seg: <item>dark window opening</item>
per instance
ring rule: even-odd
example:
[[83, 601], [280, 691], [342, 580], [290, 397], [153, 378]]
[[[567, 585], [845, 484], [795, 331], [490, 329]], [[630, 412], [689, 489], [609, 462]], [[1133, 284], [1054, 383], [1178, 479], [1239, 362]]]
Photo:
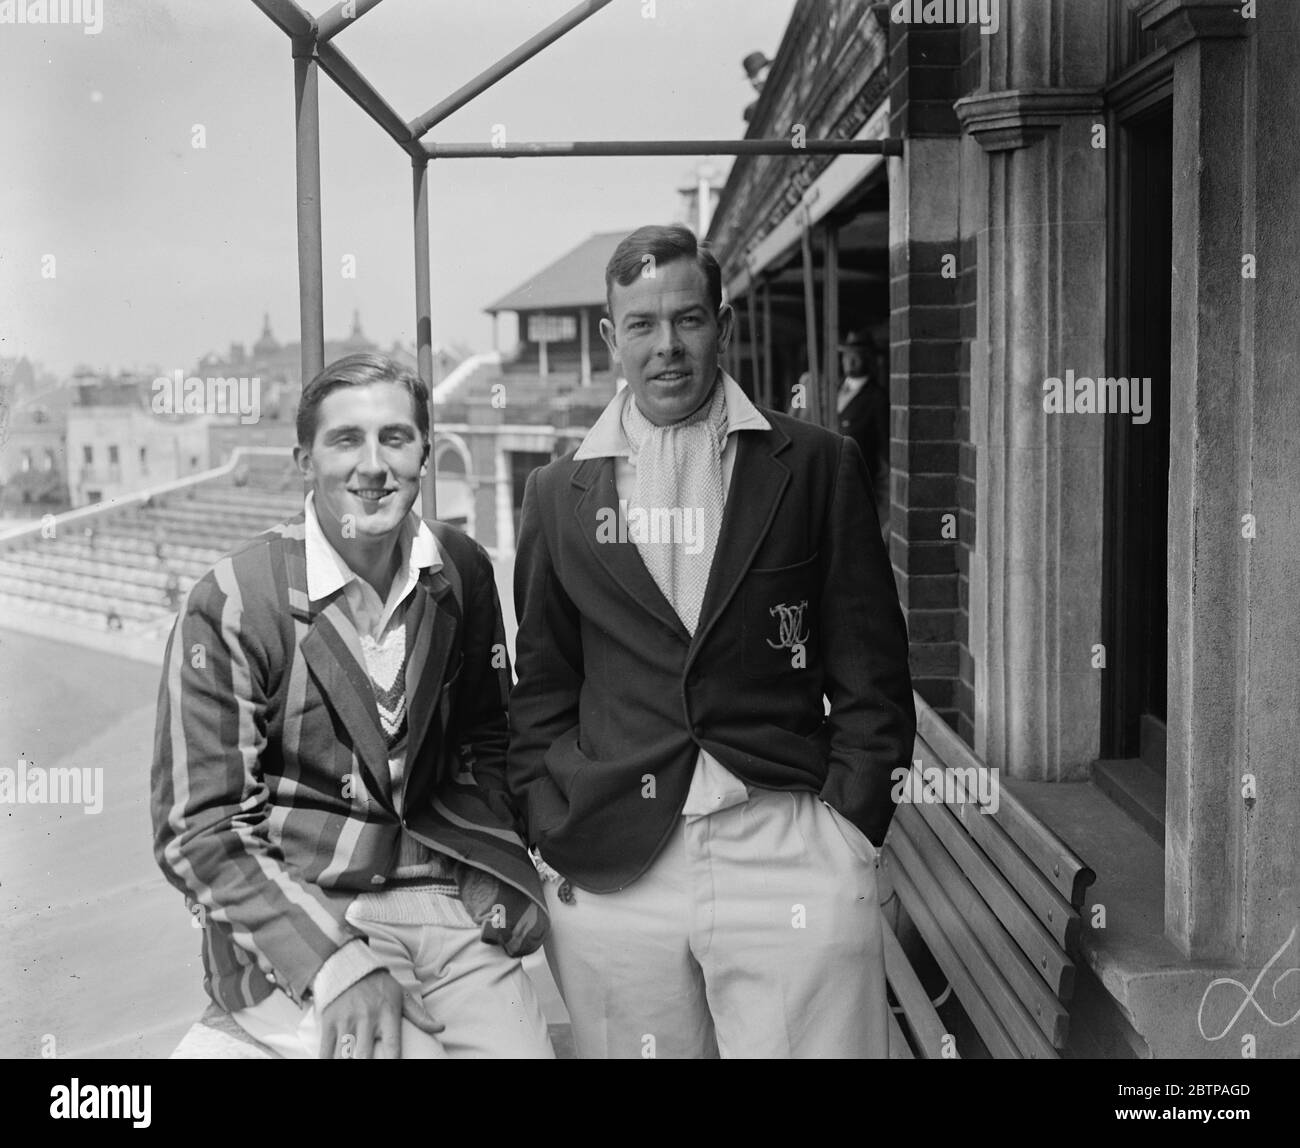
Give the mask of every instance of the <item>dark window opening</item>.
[[1105, 589], [1102, 602], [1107, 666], [1103, 680], [1102, 756], [1110, 760], [1123, 759], [1150, 772], [1149, 830], [1163, 841], [1164, 730], [1167, 712], [1167, 515], [1170, 449], [1170, 361], [1173, 193], [1172, 166], [1172, 105], [1168, 100], [1125, 126], [1118, 230], [1119, 279], [1112, 375], [1150, 379], [1150, 421], [1139, 425], [1124, 415], [1108, 417], [1106, 451]]

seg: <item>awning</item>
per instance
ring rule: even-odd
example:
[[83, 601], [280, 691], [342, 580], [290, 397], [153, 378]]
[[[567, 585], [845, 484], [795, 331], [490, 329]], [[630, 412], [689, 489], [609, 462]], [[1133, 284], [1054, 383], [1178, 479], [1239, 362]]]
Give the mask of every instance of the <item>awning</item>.
[[[804, 226], [818, 223], [881, 166], [885, 158], [883, 154], [861, 155], [846, 154], [837, 156], [807, 190], [800, 205], [786, 215], [768, 235], [755, 246], [747, 262], [747, 267], [725, 284], [725, 297], [733, 301], [748, 291], [753, 277], [760, 275], [768, 266], [784, 260], [799, 243]], [[883, 139], [887, 137], [890, 121], [890, 101], [886, 98], [854, 138], [858, 140]]]

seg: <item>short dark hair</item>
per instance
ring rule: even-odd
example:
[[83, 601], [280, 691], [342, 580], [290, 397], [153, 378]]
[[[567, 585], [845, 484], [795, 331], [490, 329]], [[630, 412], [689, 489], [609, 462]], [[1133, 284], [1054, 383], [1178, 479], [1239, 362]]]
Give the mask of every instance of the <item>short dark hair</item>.
[[376, 353], [358, 353], [343, 357], [328, 365], [307, 384], [303, 391], [297, 413], [296, 429], [299, 446], [309, 449], [315, 439], [320, 405], [330, 393], [343, 387], [393, 383], [406, 389], [412, 398], [414, 421], [426, 443], [429, 439], [430, 424], [429, 409], [430, 396], [428, 388], [415, 372], [390, 356]]
[[613, 320], [612, 291], [614, 285], [627, 286], [644, 273], [648, 256], [656, 267], [683, 259], [692, 260], [704, 272], [709, 301], [715, 317], [722, 305], [722, 279], [720, 266], [708, 244], [698, 240], [693, 232], [681, 223], [666, 226], [650, 225], [638, 228], [621, 241], [608, 262], [605, 273], [608, 316]]

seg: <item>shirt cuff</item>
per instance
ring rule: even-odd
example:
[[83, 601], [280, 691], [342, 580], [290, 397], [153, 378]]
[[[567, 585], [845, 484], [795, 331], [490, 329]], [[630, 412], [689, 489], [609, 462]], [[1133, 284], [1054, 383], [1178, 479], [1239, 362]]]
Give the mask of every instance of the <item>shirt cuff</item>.
[[328, 958], [318, 971], [312, 981], [312, 998], [318, 1013], [330, 1004], [347, 989], [372, 972], [385, 968], [384, 964], [374, 955], [365, 941], [358, 938], [349, 941]]

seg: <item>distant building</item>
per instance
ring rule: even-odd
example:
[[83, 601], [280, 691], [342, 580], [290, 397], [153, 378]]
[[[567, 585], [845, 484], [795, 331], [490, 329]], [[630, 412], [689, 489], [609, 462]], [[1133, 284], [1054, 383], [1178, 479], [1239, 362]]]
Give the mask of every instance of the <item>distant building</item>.
[[595, 234], [485, 309], [494, 321], [494, 349], [498, 349], [497, 318], [503, 312], [514, 312], [518, 319], [518, 343], [512, 353], [502, 361], [504, 375], [526, 375], [589, 386], [595, 376], [610, 373], [609, 356], [599, 332], [599, 322], [605, 311], [604, 271], [610, 257], [627, 231]]
[[678, 221], [686, 225], [701, 239], [707, 236], [713, 215], [718, 203], [723, 183], [719, 182], [719, 170], [715, 164], [705, 161], [693, 168], [688, 185], [678, 188], [679, 202]]
[[154, 393], [151, 377], [124, 374], [112, 379], [84, 371], [73, 378], [74, 399], [67, 412], [66, 444], [70, 503], [75, 507], [113, 499], [152, 485], [164, 483], [208, 468], [208, 414], [156, 413], [151, 406]]
[[444, 502], [440, 492], [439, 517], [459, 522], [484, 545], [507, 553], [514, 549], [525, 483], [532, 470], [576, 447], [616, 389], [616, 373], [598, 328], [605, 311], [604, 275], [607, 262], [627, 230], [594, 234], [485, 309], [494, 319], [494, 348], [500, 351], [496, 320], [501, 313], [514, 313], [518, 321], [518, 340], [511, 350], [452, 380], [435, 399], [435, 461], [440, 490], [453, 496]]
[[70, 506], [66, 446], [67, 412], [75, 393], [69, 389], [56, 386], [37, 387], [30, 364], [21, 359], [9, 376], [0, 404], [4, 405], [0, 433], [0, 513], [10, 516], [33, 516], [65, 510]]
[[[209, 456], [213, 465], [221, 465], [237, 446], [283, 446], [290, 449], [295, 443], [295, 421], [303, 384], [300, 342], [279, 343], [272, 331], [269, 315], [264, 315], [263, 330], [248, 353], [242, 343], [232, 343], [225, 358], [212, 353], [202, 357], [193, 373], [199, 377], [242, 377], [260, 379], [260, 418], [251, 424], [231, 416], [215, 416], [210, 424]], [[355, 310], [351, 330], [346, 338], [325, 341], [324, 358], [326, 365], [349, 354], [382, 351], [411, 367], [416, 367], [415, 351], [395, 341], [387, 350], [364, 335], [359, 313]], [[454, 349], [434, 347], [432, 380], [435, 385], [447, 376], [464, 356]]]

